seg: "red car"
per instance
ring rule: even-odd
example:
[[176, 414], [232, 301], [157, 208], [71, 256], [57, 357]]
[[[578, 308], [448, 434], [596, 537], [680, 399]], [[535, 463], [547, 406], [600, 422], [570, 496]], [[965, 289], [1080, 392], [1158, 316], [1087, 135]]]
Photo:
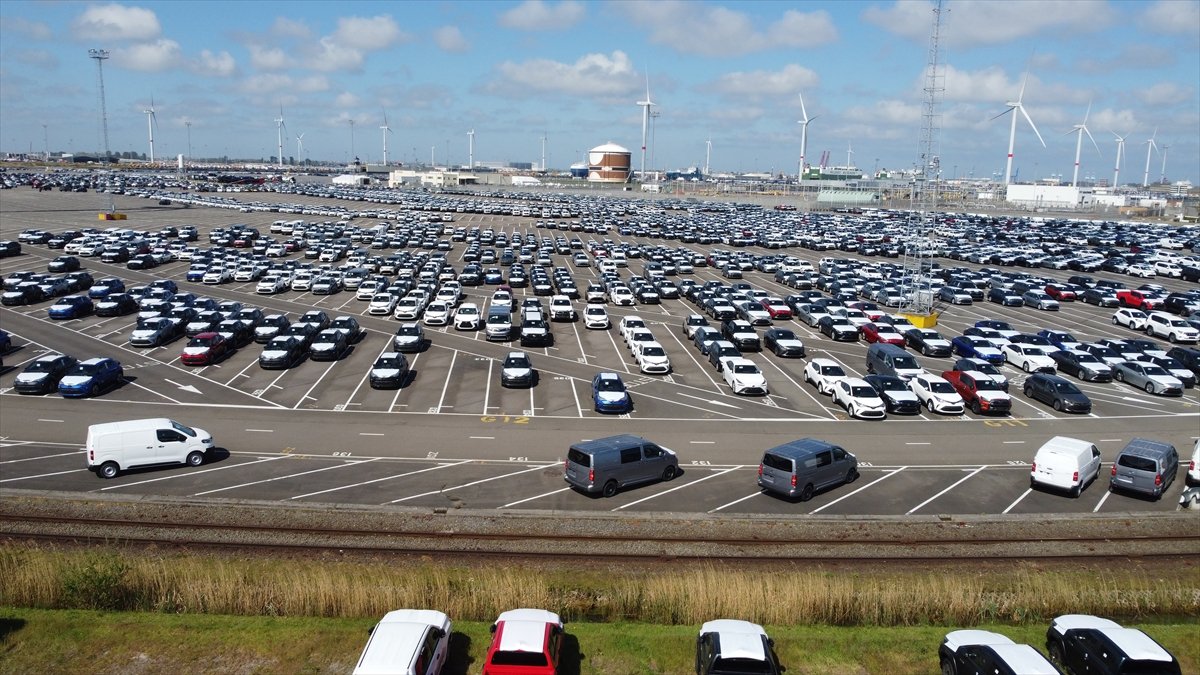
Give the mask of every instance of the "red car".
[[1077, 294], [1073, 289], [1055, 284], [1048, 284], [1044, 290], [1049, 296], [1060, 302], [1071, 302], [1077, 300]]
[[871, 322], [863, 325], [860, 329], [861, 334], [867, 343], [884, 343], [897, 345], [903, 348], [906, 344], [904, 336], [897, 331], [891, 324]]
[[217, 362], [226, 356], [231, 350], [232, 346], [226, 338], [215, 332], [203, 332], [192, 338], [185, 347], [180, 355], [181, 364], [192, 366], [206, 366]]
[[1144, 311], [1151, 311], [1159, 308], [1163, 301], [1154, 295], [1144, 291], [1133, 289], [1122, 289], [1117, 292], [1117, 297], [1120, 304], [1125, 307], [1130, 307], [1140, 309]]
[[482, 670], [482, 675], [553, 675], [557, 673], [564, 634], [563, 623], [557, 615], [549, 611], [537, 609], [517, 609], [502, 612], [492, 627], [493, 637]]
[[790, 307], [782, 298], [770, 297], [762, 299], [761, 304], [768, 313], [771, 319], [787, 320], [792, 318], [792, 311]]
[[1009, 414], [1011, 410], [1011, 398], [1003, 389], [1003, 385], [989, 378], [983, 373], [972, 371], [949, 370], [942, 373], [942, 377], [949, 382], [975, 414]]

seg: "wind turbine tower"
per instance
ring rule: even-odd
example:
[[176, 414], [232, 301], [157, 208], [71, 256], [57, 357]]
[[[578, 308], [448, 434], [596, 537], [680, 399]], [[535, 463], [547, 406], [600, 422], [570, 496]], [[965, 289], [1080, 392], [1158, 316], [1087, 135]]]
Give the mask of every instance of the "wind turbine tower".
[[847, 157], [847, 162], [846, 167], [853, 167], [852, 156], [854, 153], [852, 149], [852, 146], [850, 142], [848, 142]]
[[710, 138], [705, 142], [706, 146], [706, 157], [704, 167], [704, 176], [706, 177], [710, 175], [710, 163], [712, 143]]
[[282, 106], [280, 106], [280, 116], [275, 121], [277, 125], [278, 145], [278, 162], [279, 168], [283, 169], [283, 158], [282, 154], [283, 148], [283, 134], [284, 120]]
[[651, 100], [647, 73], [646, 80], [646, 95], [645, 100], [637, 102], [637, 105], [643, 108], [642, 132], [641, 155], [641, 166], [640, 179], [645, 181], [646, 163], [647, 137], [651, 106], [656, 105]]
[[296, 136], [297, 144], [297, 161], [304, 163], [303, 145], [302, 140], [305, 134], [301, 133]]
[[1122, 164], [1124, 154], [1123, 152], [1125, 141], [1129, 134], [1122, 136], [1118, 135], [1114, 132], [1111, 133], [1116, 137], [1117, 151], [1114, 171], [1113, 186], [1114, 188], [1119, 187], [1119, 174]]
[[152, 165], [155, 161], [154, 144], [154, 128], [156, 125], [156, 115], [152, 97], [149, 109], [141, 111], [147, 115], [149, 148], [149, 160]]
[[1157, 127], [1151, 137], [1146, 141], [1147, 147], [1147, 154], [1142, 187], [1148, 187], [1148, 181], [1150, 166], [1151, 155], [1152, 151], [1157, 151], [1157, 146], [1155, 142], [1155, 138], [1157, 133]]
[[1018, 96], [1016, 101], [1007, 102], [1008, 109], [993, 118], [995, 119], [1009, 113], [1013, 115], [1010, 128], [1010, 133], [1005, 174], [1005, 186], [1011, 184], [1017, 120], [1016, 110], [1025, 118], [1044, 147], [1047, 147], [1035, 125], [1023, 106], [1023, 95], [1028, 81], [1028, 73], [1026, 73]]
[[1167, 182], [1166, 175], [1167, 152], [1170, 146], [1164, 143], [1161, 153], [1162, 163], [1160, 179], [1160, 183], [1164, 184]]
[[473, 171], [474, 169], [473, 150], [474, 152], [474, 139], [475, 133], [474, 129], [470, 129], [467, 133], [469, 141], [469, 170]]
[[1077, 135], [1077, 143], [1072, 184], [1072, 187], [1077, 187], [1077, 181], [1079, 173], [1082, 142], [1083, 135], [1086, 134], [1096, 148], [1098, 155], [1102, 156], [1100, 149], [1086, 124], [1090, 111], [1090, 101], [1082, 123], [1074, 125], [1073, 129]]
[[798, 122], [802, 127], [801, 136], [798, 182], [802, 182], [805, 163], [807, 140], [807, 130], [809, 123], [815, 118], [809, 118], [806, 111], [803, 99], [802, 92], [799, 96], [802, 113], [802, 118]]
[[382, 130], [383, 142], [383, 162], [384, 166], [388, 166], [388, 154], [387, 143], [388, 135], [392, 132], [388, 124], [386, 114], [386, 109], [383, 112], [383, 125], [379, 128]]
[[544, 132], [543, 136], [541, 138], [541, 171], [544, 173], [546, 170], [546, 145], [547, 137]]

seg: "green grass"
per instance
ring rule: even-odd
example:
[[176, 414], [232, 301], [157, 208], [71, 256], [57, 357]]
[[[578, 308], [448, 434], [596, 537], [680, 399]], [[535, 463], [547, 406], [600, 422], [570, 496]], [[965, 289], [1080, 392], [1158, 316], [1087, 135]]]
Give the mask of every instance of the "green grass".
[[[374, 619], [365, 619], [161, 614], [153, 612], [113, 612], [0, 608], [0, 673], [236, 673], [253, 674], [348, 673], [354, 666]], [[951, 626], [882, 627], [767, 626], [789, 675], [848, 674], [921, 675], [937, 672], [936, 648]], [[586, 675], [682, 674], [691, 672], [696, 626], [582, 622], [567, 624], [568, 639], [564, 646], [564, 673]], [[489, 641], [489, 623], [456, 621], [454, 625], [447, 675], [479, 672]], [[1200, 627], [1194, 622], [1140, 626], [1180, 659], [1184, 673], [1200, 673], [1200, 644], [1196, 639]], [[1040, 648], [1044, 642], [1045, 625], [981, 625]]]

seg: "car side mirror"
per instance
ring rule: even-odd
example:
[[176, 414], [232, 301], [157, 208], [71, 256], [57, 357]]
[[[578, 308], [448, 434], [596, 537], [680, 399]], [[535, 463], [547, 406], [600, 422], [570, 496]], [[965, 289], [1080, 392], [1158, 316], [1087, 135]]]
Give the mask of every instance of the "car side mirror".
[[492, 624], [490, 628], [490, 632], [494, 634], [495, 633], [497, 628], [496, 624]]

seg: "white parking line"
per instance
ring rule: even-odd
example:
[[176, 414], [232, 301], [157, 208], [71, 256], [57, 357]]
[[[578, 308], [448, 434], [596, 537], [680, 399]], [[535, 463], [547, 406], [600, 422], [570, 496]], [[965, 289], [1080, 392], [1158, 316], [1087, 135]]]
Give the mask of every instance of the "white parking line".
[[712, 509], [707, 512], [711, 514], [722, 510], [726, 508], [737, 504], [752, 498], [763, 495], [764, 494], [761, 490], [735, 500]]
[[986, 464], [971, 472], [966, 476], [916, 506], [905, 513], [905, 515], [910, 515], [921, 508], [959, 485], [987, 468]]
[[886, 473], [881, 477], [871, 482], [864, 485], [853, 491], [817, 508], [808, 513], [815, 514], [841, 501], [857, 494], [878, 483], [899, 473], [909, 467], [903, 466]]
[[391, 504], [398, 503], [426, 496], [439, 494], [453, 490], [456, 490], [500, 479], [535, 471], [543, 470], [550, 467], [558, 466], [558, 462], [536, 466], [519, 471], [495, 476], [456, 486], [441, 488], [443, 489], [413, 495], [388, 502], [384, 504]]
[[458, 352], [453, 350], [450, 364], [447, 369], [446, 377], [436, 411], [437, 412], [441, 412], [442, 407], [444, 407], [444, 402], [449, 384], [452, 378], [453, 369]]
[[311, 399], [310, 395], [329, 373], [338, 364], [338, 360], [333, 360], [326, 369], [310, 387], [300, 399], [292, 408], [294, 410], [298, 409], [305, 401]]
[[737, 465], [737, 466], [717, 472], [696, 480], [643, 498], [612, 509], [612, 511], [619, 511], [624, 509], [675, 491], [686, 488], [744, 467], [744, 465]]
[[1033, 490], [1032, 488], [1028, 488], [1028, 489], [1002, 511], [1002, 514], [1008, 514], [1010, 510], [1019, 504], [1024, 498], [1030, 494]]
[[68, 470], [35, 475], [4, 479], [0, 480], [0, 483], [4, 483], [25, 480], [37, 478], [54, 476], [83, 471], [89, 471], [85, 468]]
[[192, 494], [194, 496], [202, 496], [248, 486], [261, 484], [330, 470], [348, 467], [370, 462], [376, 461], [381, 458], [376, 457], [364, 460], [352, 461], [297, 473], [281, 475], [261, 480], [238, 484]]
[[531, 501], [556, 494], [566, 491], [571, 490], [571, 487], [566, 487], [516, 501], [503, 505], [497, 508], [506, 508]]
[[[38, 460], [59, 457], [83, 454], [85, 451], [81, 449], [73, 452], [53, 454], [19, 459], [0, 461], [0, 465]], [[4, 445], [4, 447], [11, 447], [19, 443], [9, 443]], [[33, 442], [23, 442], [20, 444], [28, 444]]]
[[489, 405], [490, 401], [490, 391], [492, 384], [492, 372], [495, 361], [492, 359], [488, 359], [488, 373], [486, 378], [485, 391], [485, 396], [483, 408], [483, 414], [486, 415], [492, 406]]
[[398, 474], [391, 475], [366, 481], [345, 485], [314, 492], [289, 497], [288, 500], [296, 500], [304, 498], [362, 486], [380, 482], [457, 466], [471, 462], [472, 460], [465, 460], [453, 463], [449, 463]]
[[1111, 494], [1111, 491], [1106, 490], [1103, 494], [1100, 500], [1097, 504], [1093, 510], [1093, 514], [1094, 513], [1098, 512]]
[[[367, 382], [370, 376], [370, 369], [368, 369], [344, 404], [342, 409], [344, 410], [350, 406], [353, 400], [365, 382]], [[382, 353], [386, 353], [392, 346], [391, 340], [386, 340], [383, 349], [376, 358], [376, 361]], [[365, 338], [365, 336], [359, 341], [360, 345]]]
[[97, 491], [105, 491], [130, 487], [145, 484], [180, 478], [186, 478], [205, 473], [229, 469], [235, 469], [254, 464], [279, 460], [288, 458], [291, 455], [281, 455], [281, 456], [258, 459], [248, 462], [233, 464], [226, 464], [212, 468], [189, 472], [178, 472], [158, 478], [144, 480], [131, 483], [127, 483], [101, 488]]

